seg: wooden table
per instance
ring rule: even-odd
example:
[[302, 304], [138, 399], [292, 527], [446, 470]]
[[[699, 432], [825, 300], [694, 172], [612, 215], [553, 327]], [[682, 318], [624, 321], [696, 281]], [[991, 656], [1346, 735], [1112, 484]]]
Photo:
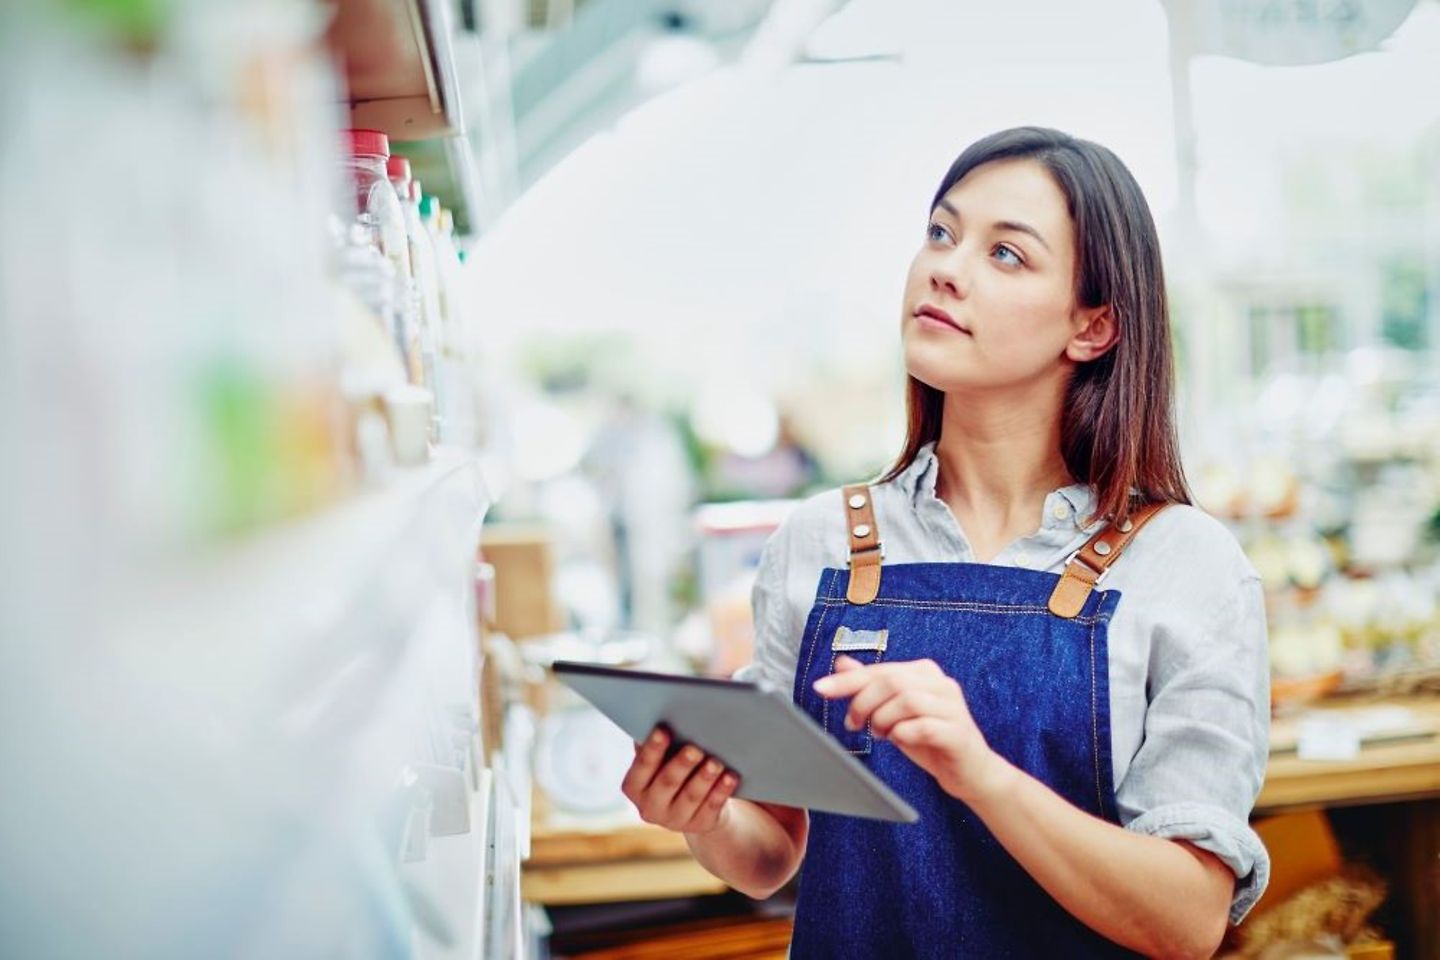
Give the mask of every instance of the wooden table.
[[720, 893], [729, 888], [694, 861], [682, 835], [645, 823], [599, 832], [549, 829], [542, 821], [533, 828], [531, 854], [522, 871], [522, 895], [527, 901], [552, 906], [673, 898]]
[[1411, 711], [1417, 719], [1409, 739], [1398, 742], [1366, 745], [1356, 759], [1347, 761], [1300, 760], [1293, 752], [1281, 752], [1295, 745], [1296, 720], [1277, 720], [1272, 727], [1272, 752], [1265, 783], [1256, 806], [1257, 815], [1298, 809], [1440, 798], [1440, 697], [1409, 697], [1383, 700], [1357, 699], [1326, 701], [1323, 708], [1352, 711], [1382, 706], [1401, 706]]

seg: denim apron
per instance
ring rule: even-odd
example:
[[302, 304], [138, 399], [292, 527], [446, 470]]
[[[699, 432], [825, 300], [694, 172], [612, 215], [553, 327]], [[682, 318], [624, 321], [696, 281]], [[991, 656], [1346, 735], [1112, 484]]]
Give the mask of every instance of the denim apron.
[[[1083, 811], [1117, 823], [1112, 776], [1106, 629], [1121, 598], [1117, 591], [1086, 590], [1068, 617], [1052, 613], [1058, 575], [965, 562], [885, 565], [877, 590], [868, 602], [850, 602], [851, 570], [823, 570], [799, 654], [793, 699], [845, 747], [921, 814], [917, 824], [899, 824], [811, 812], [809, 841], [800, 880], [791, 955], [795, 958], [1074, 958], [1135, 956], [1086, 927], [1053, 900], [1004, 849], [975, 814], [888, 741], [843, 727], [849, 700], [826, 700], [812, 689], [843, 653], [867, 664], [930, 658], [961, 685], [972, 717], [993, 749]], [[874, 547], [880, 547], [872, 515], [851, 533], [863, 530]], [[1119, 551], [1105, 545], [1111, 563]]]

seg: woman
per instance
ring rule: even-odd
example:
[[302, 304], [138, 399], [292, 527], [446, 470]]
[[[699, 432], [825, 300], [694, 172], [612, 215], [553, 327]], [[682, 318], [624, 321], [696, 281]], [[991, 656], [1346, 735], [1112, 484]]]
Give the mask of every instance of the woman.
[[908, 438], [896, 465], [877, 483], [808, 499], [766, 545], [754, 592], [758, 654], [750, 672], [780, 685], [921, 813], [919, 824], [898, 826], [735, 799], [736, 777], [691, 745], [666, 762], [667, 735], [658, 730], [638, 750], [623, 789], [648, 821], [681, 831], [704, 867], [752, 897], [766, 897], [788, 882], [802, 861], [793, 957], [995, 957], [1208, 956], [1264, 889], [1269, 859], [1246, 821], [1263, 778], [1268, 736], [1267, 648], [1260, 582], [1231, 535], [1189, 502], [1173, 427], [1171, 345], [1157, 232], [1137, 183], [1109, 150], [1049, 129], [1020, 128], [985, 137], [958, 157], [935, 194], [925, 238], [907, 277], [901, 322], [908, 386]]

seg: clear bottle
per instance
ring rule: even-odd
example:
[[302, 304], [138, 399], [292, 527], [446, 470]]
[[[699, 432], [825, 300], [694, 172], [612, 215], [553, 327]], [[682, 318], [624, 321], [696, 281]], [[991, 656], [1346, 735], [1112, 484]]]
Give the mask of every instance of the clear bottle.
[[437, 443], [441, 438], [445, 408], [445, 395], [437, 364], [442, 321], [439, 286], [435, 263], [435, 253], [430, 236], [421, 220], [419, 210], [420, 184], [412, 178], [409, 161], [405, 157], [391, 156], [388, 168], [390, 179], [400, 199], [404, 216], [413, 274], [412, 301], [414, 311], [419, 323], [422, 366], [426, 385], [435, 396], [434, 417], [431, 436]]
[[410, 302], [409, 290], [414, 278], [403, 208], [388, 175], [387, 166], [390, 155], [388, 137], [380, 131], [351, 129], [345, 132], [349, 148], [345, 163], [354, 187], [356, 222], [364, 227], [369, 241], [389, 262], [397, 290], [392, 298], [395, 306], [390, 315], [391, 331], [404, 358], [410, 382], [424, 386], [423, 365], [419, 339], [419, 326]]
[[446, 392], [448, 439], [464, 446], [484, 443], [480, 402], [480, 373], [474, 332], [465, 302], [460, 270], [461, 264], [453, 238], [453, 216], [432, 196], [425, 196], [421, 203], [421, 214], [433, 244], [439, 285], [442, 320], [438, 366]]

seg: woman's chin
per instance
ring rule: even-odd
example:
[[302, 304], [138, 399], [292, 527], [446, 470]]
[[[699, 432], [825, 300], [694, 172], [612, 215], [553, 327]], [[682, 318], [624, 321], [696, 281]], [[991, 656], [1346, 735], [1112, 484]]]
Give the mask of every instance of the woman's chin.
[[966, 369], [967, 364], [952, 362], [947, 363], [929, 355], [929, 351], [917, 350], [907, 347], [905, 357], [905, 367], [909, 376], [925, 385], [942, 392], [950, 392], [964, 389], [968, 386], [975, 386], [980, 379], [973, 372]]

